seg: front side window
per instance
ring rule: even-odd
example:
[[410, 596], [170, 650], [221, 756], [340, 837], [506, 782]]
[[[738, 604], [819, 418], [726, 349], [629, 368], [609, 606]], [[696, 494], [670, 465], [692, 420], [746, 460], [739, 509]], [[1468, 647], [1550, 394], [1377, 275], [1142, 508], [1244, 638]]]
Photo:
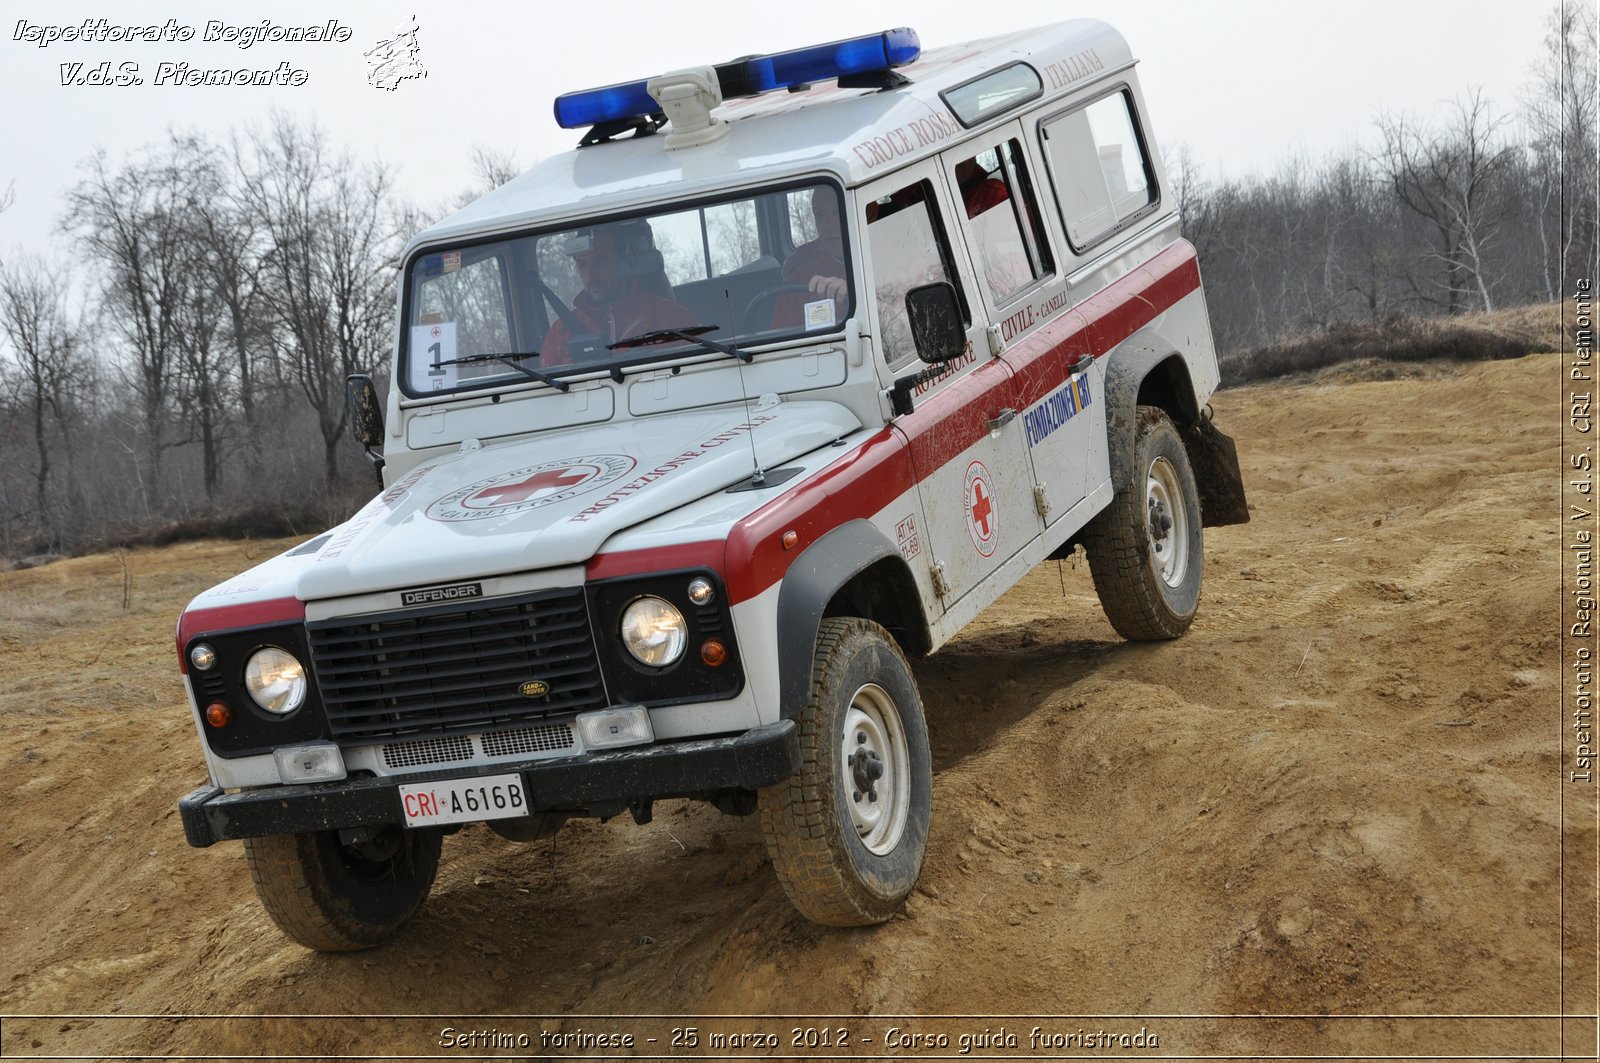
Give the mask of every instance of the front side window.
[[1154, 182], [1133, 118], [1131, 100], [1127, 92], [1116, 92], [1083, 108], [1042, 124], [1041, 129], [1049, 168], [1069, 240], [1080, 251], [1122, 225], [1155, 201]]
[[614, 369], [702, 352], [694, 342], [659, 335], [643, 346], [626, 342], [661, 330], [689, 330], [724, 343], [747, 346], [837, 331], [855, 308], [839, 188], [821, 182], [766, 192], [450, 249], [431, 249], [412, 258], [406, 275], [405, 390], [413, 396], [515, 382], [526, 377], [503, 358], [548, 375]]
[[867, 238], [872, 257], [875, 282], [874, 292], [886, 362], [894, 365], [916, 354], [905, 300], [909, 290], [943, 280], [953, 285], [961, 297], [961, 287], [955, 271], [931, 186], [925, 179], [867, 204]]

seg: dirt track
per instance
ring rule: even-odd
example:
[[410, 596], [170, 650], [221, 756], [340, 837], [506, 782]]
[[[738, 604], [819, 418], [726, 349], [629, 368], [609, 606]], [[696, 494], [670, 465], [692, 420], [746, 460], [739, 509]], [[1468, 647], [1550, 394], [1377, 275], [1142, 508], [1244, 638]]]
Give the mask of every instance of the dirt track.
[[[1040, 1022], [983, 1016], [1128, 1016], [1055, 1026], [1157, 1031], [1161, 1053], [1553, 1053], [1555, 1025], [1535, 1021], [1183, 1020], [1170, 1015], [1552, 1014], [1560, 1010], [1560, 941], [1594, 941], [1593, 907], [1559, 903], [1559, 361], [1553, 354], [1504, 363], [1417, 370], [1415, 379], [1246, 388], [1217, 397], [1218, 422], [1238, 440], [1254, 511], [1252, 524], [1208, 532], [1202, 615], [1188, 637], [1166, 645], [1124, 645], [1102, 618], [1084, 566], [1046, 564], [919, 672], [935, 748], [935, 826], [923, 882], [902, 917], [874, 931], [821, 931], [792, 913], [766, 863], [757, 824], [691, 805], [659, 806], [654, 824], [571, 824], [551, 844], [517, 846], [476, 827], [447, 840], [441, 878], [425, 911], [396, 944], [358, 955], [314, 955], [284, 940], [257, 907], [238, 845], [186, 847], [174, 803], [202, 774], [171, 651], [173, 619], [191, 594], [287, 544], [202, 543], [127, 555], [132, 603], [124, 610], [122, 562], [102, 555], [2, 575], [4, 835], [0, 856], [0, 1013], [17, 1014], [401, 1013], [482, 1016], [628, 1013], [977, 1016], [941, 1028], [1023, 1031]], [[4, 1021], [2, 1054], [437, 1052], [440, 1027], [556, 1030], [554, 1019], [169, 1022], [23, 1018]], [[935, 1029], [935, 1021], [852, 1021], [858, 1051], [882, 1050], [885, 1027]], [[1568, 1011], [1588, 1011], [1595, 999], [1592, 969], [1568, 972]], [[568, 1028], [643, 1028], [647, 1020], [568, 1022]], [[725, 1027], [783, 1031], [798, 1023], [751, 1020]], [[1593, 853], [1593, 831], [1567, 837]]]

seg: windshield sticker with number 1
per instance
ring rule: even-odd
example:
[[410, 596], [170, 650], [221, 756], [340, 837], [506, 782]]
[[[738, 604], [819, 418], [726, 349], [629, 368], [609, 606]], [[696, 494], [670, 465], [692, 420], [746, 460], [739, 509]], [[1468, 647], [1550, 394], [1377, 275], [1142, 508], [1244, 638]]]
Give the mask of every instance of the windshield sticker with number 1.
[[414, 391], [439, 391], [454, 388], [458, 382], [457, 366], [438, 364], [451, 361], [456, 358], [456, 325], [453, 321], [413, 326], [411, 332], [411, 384]]

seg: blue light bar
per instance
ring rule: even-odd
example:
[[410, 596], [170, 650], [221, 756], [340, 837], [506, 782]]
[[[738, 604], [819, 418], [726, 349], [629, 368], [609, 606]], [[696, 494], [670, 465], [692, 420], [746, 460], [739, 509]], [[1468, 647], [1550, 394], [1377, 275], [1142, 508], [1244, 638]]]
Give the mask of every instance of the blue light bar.
[[[880, 33], [718, 65], [716, 69], [724, 98], [740, 97], [832, 79], [887, 70], [914, 62], [920, 55], [920, 41], [914, 29], [898, 28]], [[646, 90], [646, 79], [560, 95], [554, 105], [557, 124], [564, 128], [576, 128], [652, 114], [662, 109]]]
[[554, 104], [556, 122], [563, 128], [580, 128], [605, 122], [652, 114], [660, 110], [660, 105], [648, 94], [646, 79], [566, 94], [557, 97]]
[[920, 43], [916, 32], [908, 28], [898, 28], [879, 34], [834, 42], [746, 60], [744, 64], [750, 91], [757, 93], [851, 75], [889, 69], [915, 61], [920, 54]]

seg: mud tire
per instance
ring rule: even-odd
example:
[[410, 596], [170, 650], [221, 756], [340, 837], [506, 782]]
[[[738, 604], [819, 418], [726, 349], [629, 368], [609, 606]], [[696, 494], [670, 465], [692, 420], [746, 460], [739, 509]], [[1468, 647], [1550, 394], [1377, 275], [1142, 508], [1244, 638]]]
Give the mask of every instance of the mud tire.
[[[900, 649], [880, 626], [860, 618], [827, 618], [818, 630], [810, 697], [797, 718], [802, 761], [800, 771], [782, 784], [759, 791], [759, 808], [768, 850], [779, 880], [794, 906], [811, 921], [835, 927], [877, 924], [892, 918], [917, 882], [925, 855], [931, 809], [931, 763], [927, 730], [914, 677]], [[856, 801], [867, 777], [879, 801]], [[883, 768], [882, 775], [871, 777], [874, 759]]]
[[[1100, 603], [1114, 628], [1127, 639], [1141, 641], [1174, 639], [1188, 630], [1198, 610], [1202, 579], [1203, 557], [1202, 517], [1196, 481], [1180, 435], [1164, 411], [1154, 406], [1138, 407], [1130, 482], [1118, 483], [1114, 501], [1089, 524], [1083, 540]], [[1173, 522], [1159, 539], [1153, 528], [1157, 509]]]
[[246, 858], [259, 899], [269, 916], [287, 936], [310, 949], [327, 952], [353, 951], [373, 947], [390, 939], [422, 907], [436, 876], [442, 844], [440, 832], [387, 827], [385, 838], [395, 851], [385, 859], [373, 859], [340, 842], [337, 831], [245, 838]]

